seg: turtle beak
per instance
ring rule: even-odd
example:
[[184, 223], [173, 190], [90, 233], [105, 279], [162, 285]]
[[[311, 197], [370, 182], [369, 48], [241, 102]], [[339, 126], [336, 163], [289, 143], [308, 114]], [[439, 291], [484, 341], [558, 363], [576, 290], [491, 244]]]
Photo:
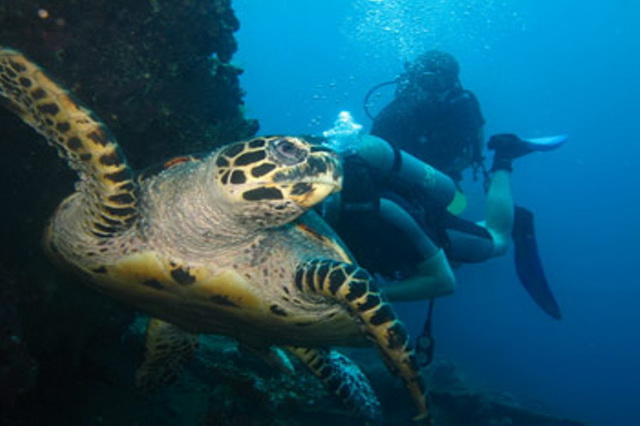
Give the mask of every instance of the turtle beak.
[[303, 175], [300, 180], [292, 185], [290, 189], [289, 196], [292, 200], [302, 207], [307, 209], [321, 202], [329, 195], [342, 189], [342, 165], [338, 155], [329, 150], [312, 152], [306, 164], [300, 171]]

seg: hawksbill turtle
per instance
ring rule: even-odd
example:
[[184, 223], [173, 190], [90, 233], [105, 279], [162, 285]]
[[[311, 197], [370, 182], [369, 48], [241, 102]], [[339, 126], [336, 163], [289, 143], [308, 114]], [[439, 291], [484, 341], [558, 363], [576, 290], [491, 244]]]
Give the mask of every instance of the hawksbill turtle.
[[260, 137], [227, 145], [202, 158], [186, 157], [168, 162], [154, 174], [134, 175], [116, 141], [107, 128], [91, 111], [77, 102], [41, 69], [18, 51], [0, 47], [0, 93], [12, 111], [44, 137], [79, 175], [75, 192], [62, 201], [47, 226], [44, 239], [45, 249], [58, 261], [69, 267], [92, 287], [149, 315], [145, 358], [136, 375], [140, 386], [154, 386], [171, 381], [194, 352], [198, 334], [218, 334], [233, 337], [245, 346], [265, 355], [274, 347], [284, 347], [297, 357], [348, 405], [370, 421], [380, 418], [380, 406], [364, 375], [347, 358], [329, 347], [336, 345], [353, 346], [374, 343], [391, 372], [403, 379], [417, 407], [417, 421], [428, 419], [424, 384], [404, 327], [370, 275], [357, 266], [331, 230], [310, 208], [341, 187], [341, 162], [333, 152], [299, 138], [283, 136]]

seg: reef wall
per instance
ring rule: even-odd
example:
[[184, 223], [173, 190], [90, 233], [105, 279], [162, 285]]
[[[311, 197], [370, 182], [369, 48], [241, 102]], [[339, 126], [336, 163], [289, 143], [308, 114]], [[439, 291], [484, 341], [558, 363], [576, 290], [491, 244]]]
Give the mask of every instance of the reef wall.
[[180, 1], [162, 0], [140, 1], [120, 0], [47, 0], [43, 1], [3, 0], [0, 4], [0, 43], [22, 50], [43, 67], [97, 113], [111, 128], [125, 148], [132, 164], [136, 168], [184, 151], [207, 150], [221, 142], [227, 142], [253, 135], [257, 129], [257, 122], [243, 118], [242, 93], [238, 79], [241, 70], [229, 63], [237, 47], [233, 33], [240, 27], [228, 0], [192, 0]]
[[[0, 5], [0, 45], [20, 50], [43, 67], [108, 125], [116, 136], [133, 167], [140, 169], [179, 154], [210, 151], [218, 145], [254, 135], [258, 128], [257, 121], [245, 118], [239, 78], [241, 70], [230, 63], [237, 46], [233, 33], [240, 27], [229, 0], [1, 0]], [[87, 289], [49, 263], [40, 246], [41, 235], [48, 217], [63, 198], [72, 192], [75, 177], [36, 133], [7, 111], [0, 107], [0, 197], [3, 207], [0, 211], [0, 389], [0, 424], [42, 424], [54, 416], [60, 424], [74, 424], [73, 411], [81, 404], [89, 386], [110, 380], [103, 366], [117, 352], [121, 337], [133, 318], [133, 312]]]

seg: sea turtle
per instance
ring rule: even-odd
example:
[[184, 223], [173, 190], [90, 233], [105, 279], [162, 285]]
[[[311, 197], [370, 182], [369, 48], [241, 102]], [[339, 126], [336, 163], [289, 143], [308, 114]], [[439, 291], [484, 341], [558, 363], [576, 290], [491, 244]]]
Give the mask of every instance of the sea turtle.
[[310, 208], [341, 187], [341, 167], [335, 153], [295, 137], [262, 137], [225, 146], [202, 158], [186, 157], [167, 162], [157, 173], [134, 177], [120, 149], [106, 126], [18, 51], [0, 47], [0, 97], [5, 97], [10, 109], [42, 135], [79, 175], [76, 191], [60, 203], [45, 232], [45, 247], [50, 254], [81, 276], [89, 285], [150, 315], [146, 341], [147, 354], [136, 378], [144, 386], [169, 382], [194, 351], [197, 334], [219, 334], [234, 337], [242, 344], [266, 355], [271, 347], [283, 346], [299, 357], [328, 387], [363, 416], [373, 419], [379, 417], [379, 405], [362, 374], [342, 354], [326, 348], [333, 345], [361, 345], [374, 342], [390, 370], [404, 380], [418, 409], [417, 420], [428, 419], [424, 385], [404, 328], [368, 273], [356, 265], [332, 232]]

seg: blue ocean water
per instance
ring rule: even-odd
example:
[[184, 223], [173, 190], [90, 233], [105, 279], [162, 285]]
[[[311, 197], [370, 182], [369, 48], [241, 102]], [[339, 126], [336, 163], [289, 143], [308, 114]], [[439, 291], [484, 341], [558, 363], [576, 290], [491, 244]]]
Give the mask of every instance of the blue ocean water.
[[[531, 156], [518, 162], [512, 179], [516, 202], [535, 211], [538, 240], [547, 275], [564, 314], [560, 323], [546, 316], [533, 304], [516, 280], [511, 254], [480, 265], [466, 266], [457, 271], [459, 283], [456, 294], [437, 303], [435, 330], [438, 356], [455, 361], [470, 382], [487, 389], [508, 393], [531, 406], [559, 415], [586, 420], [595, 425], [640, 425], [640, 286], [638, 280], [640, 225], [640, 179], [635, 169], [640, 155], [640, 124], [637, 100], [640, 96], [640, 3], [630, 0], [565, 2], [554, 0], [322, 0], [272, 0], [268, 1], [234, 0], [234, 6], [243, 26], [238, 34], [239, 50], [233, 61], [245, 69], [241, 82], [246, 92], [246, 115], [260, 120], [262, 133], [318, 133], [330, 127], [339, 110], [349, 110], [367, 127], [370, 123], [361, 109], [364, 95], [373, 84], [393, 79], [402, 69], [402, 64], [430, 47], [451, 51], [461, 61], [461, 82], [479, 97], [487, 123], [485, 133], [510, 132], [529, 137], [568, 132], [571, 141], [556, 152]], [[422, 322], [425, 303], [398, 304], [402, 316], [415, 334]], [[470, 217], [478, 219], [483, 215], [481, 186], [467, 178], [464, 185], [471, 201]], [[393, 90], [382, 89], [373, 100], [373, 111], [389, 100]]]

